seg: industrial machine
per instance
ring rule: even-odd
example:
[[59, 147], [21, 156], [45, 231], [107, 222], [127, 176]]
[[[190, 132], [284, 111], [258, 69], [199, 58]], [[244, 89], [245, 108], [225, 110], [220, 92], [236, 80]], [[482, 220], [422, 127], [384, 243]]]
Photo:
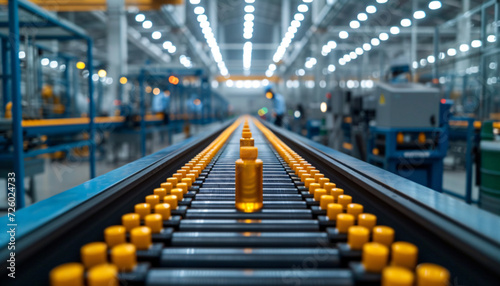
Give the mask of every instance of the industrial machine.
[[[172, 205], [171, 218], [159, 225], [160, 232], [153, 234], [153, 244], [147, 244], [146, 250], [134, 251], [139, 263], [130, 270], [118, 272], [122, 285], [327, 285], [379, 285], [380, 274], [366, 272], [359, 262], [362, 254], [346, 248], [346, 237], [334, 232], [338, 228], [311, 193], [321, 192], [305, 186], [298, 176], [301, 172], [294, 165], [297, 174], [281, 155], [282, 151], [275, 148], [271, 134], [279, 139], [312, 166], [332, 182], [367, 213], [375, 217], [377, 225], [388, 226], [394, 230], [394, 241], [406, 241], [418, 247], [418, 263], [427, 262], [441, 265], [449, 271], [450, 282], [462, 285], [497, 285], [500, 278], [498, 271], [500, 264], [500, 222], [496, 216], [403, 178], [279, 128], [266, 124], [267, 129], [257, 129], [255, 124], [251, 124], [252, 134], [261, 159], [264, 163], [264, 201], [262, 211], [246, 213], [236, 211], [234, 200], [234, 166], [239, 154], [241, 127], [229, 133], [225, 129], [232, 122], [227, 122], [223, 128], [214, 129], [117, 169], [72, 189], [17, 212], [15, 220], [21, 226], [16, 229], [16, 280], [6, 278], [8, 267], [1, 267], [2, 285], [49, 285], [49, 271], [65, 263], [80, 261], [80, 247], [92, 242], [111, 242], [109, 234], [103, 235], [106, 228], [124, 223], [122, 215], [135, 212], [143, 213], [141, 206], [145, 200], [154, 204], [153, 190], [179, 176], [175, 171], [187, 166], [192, 158], [206, 166], [177, 207]], [[0, 257], [5, 264], [10, 254], [7, 245], [9, 238], [6, 231], [2, 231], [0, 242]], [[212, 150], [210, 146], [218, 146], [218, 151], [209, 153], [212, 159], [208, 162], [196, 156], [204, 150]], [[111, 254], [114, 263], [128, 264], [128, 260], [117, 261], [113, 250]], [[131, 234], [131, 239], [139, 245], [145, 240], [136, 240], [136, 234]], [[129, 250], [121, 246], [122, 254]]]
[[448, 121], [450, 105], [440, 101], [440, 95], [437, 89], [413, 83], [391, 84], [379, 83], [375, 93], [377, 103], [375, 117], [375, 125], [370, 127], [370, 133], [367, 145], [367, 161], [380, 167], [440, 192], [442, 191], [443, 159], [446, 155], [448, 144]]

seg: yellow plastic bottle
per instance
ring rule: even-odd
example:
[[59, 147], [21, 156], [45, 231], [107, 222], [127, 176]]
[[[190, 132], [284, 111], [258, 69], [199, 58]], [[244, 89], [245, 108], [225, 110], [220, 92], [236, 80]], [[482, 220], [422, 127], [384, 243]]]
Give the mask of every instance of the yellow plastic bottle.
[[236, 189], [235, 196], [235, 205], [238, 210], [245, 212], [254, 212], [260, 210], [263, 206], [263, 164], [262, 160], [258, 159], [258, 151], [257, 147], [240, 147], [240, 158], [235, 162], [236, 166], [235, 189]]
[[254, 146], [254, 139], [252, 137], [252, 133], [250, 132], [243, 132], [242, 134], [242, 138], [240, 140], [240, 147], [250, 146]]

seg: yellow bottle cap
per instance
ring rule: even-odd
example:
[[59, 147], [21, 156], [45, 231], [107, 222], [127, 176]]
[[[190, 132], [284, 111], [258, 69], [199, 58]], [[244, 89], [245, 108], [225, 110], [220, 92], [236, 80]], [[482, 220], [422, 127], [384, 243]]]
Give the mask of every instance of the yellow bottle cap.
[[242, 138], [252, 138], [252, 133], [250, 132], [242, 132]]
[[107, 263], [107, 247], [106, 243], [102, 242], [93, 242], [84, 245], [80, 251], [81, 256], [81, 260], [83, 264], [87, 269], [100, 264]]
[[327, 205], [327, 216], [329, 219], [330, 220], [335, 220], [337, 219], [337, 215], [342, 213], [342, 207], [340, 204], [332, 203]]
[[324, 178], [324, 174], [318, 173], [314, 175], [315, 182], [320, 184], [321, 185], [320, 181], [318, 181], [322, 178]]
[[314, 175], [310, 173], [312, 172], [310, 171], [316, 170], [316, 168], [310, 164], [308, 163], [309, 164], [304, 164], [305, 167], [308, 172], [309, 173], [312, 175]]
[[164, 197], [164, 203], [169, 204], [171, 209], [172, 210], [173, 210], [177, 209], [178, 205], [178, 200], [176, 195], [169, 195]]
[[146, 226], [140, 226], [133, 229], [132, 229], [130, 237], [131, 243], [134, 244], [138, 251], [139, 250], [148, 250], [152, 243], [152, 239], [151, 234], [152, 232], [150, 228]]
[[336, 229], [337, 229], [339, 233], [347, 233], [349, 228], [350, 227], [354, 225], [354, 218], [352, 215], [343, 213], [338, 213], [336, 219]]
[[[324, 182], [323, 188], [327, 191], [329, 195], [332, 195], [332, 189], [337, 187], [335, 183], [327, 182], [325, 184]], [[334, 199], [335, 201], [335, 196]]]
[[186, 167], [192, 168], [196, 162], [191, 162], [190, 160], [190, 162], [185, 164]]
[[[203, 168], [199, 166], [195, 167], [193, 167], [195, 168], [188, 173], [191, 174], [195, 175], [196, 179], [198, 177], [201, 172]], [[186, 177], [187, 179], [187, 174]]]
[[134, 228], [140, 225], [140, 215], [136, 213], [129, 213], [122, 216], [122, 224], [126, 229], [126, 231], [130, 231]]
[[105, 242], [110, 248], [119, 244], [125, 243], [126, 241], [126, 227], [125, 227], [121, 225], [114, 225], [116, 226], [111, 226], [106, 228], [104, 231]]
[[186, 171], [187, 172], [191, 170], [191, 167], [186, 165], [182, 167], [181, 168], [181, 169]]
[[183, 177], [182, 174], [178, 173], [176, 173], [171, 176], [178, 179], [177, 180], [178, 182], [182, 180]]
[[176, 196], [178, 200], [178, 201], [182, 201], [184, 192], [183, 191], [182, 189], [174, 188], [176, 189], [172, 189], [171, 194]]
[[182, 189], [183, 190], [183, 194], [187, 194], [188, 192], [188, 184], [183, 182], [184, 183], [181, 183], [177, 184], [177, 188], [180, 189]]
[[[325, 188], [326, 190], [325, 186], [325, 183], [329, 183], [330, 179], [328, 178], [321, 177], [323, 178], [319, 178], [318, 183], [320, 184], [321, 188]], [[329, 190], [326, 191], [329, 193]]]
[[348, 229], [348, 240], [347, 242], [352, 250], [361, 250], [363, 245], [369, 241], [369, 230], [364, 227], [360, 226], [350, 226]]
[[258, 149], [257, 147], [245, 146], [244, 147], [240, 147], [240, 158], [243, 160], [253, 160], [257, 159], [258, 155]]
[[167, 181], [168, 182], [172, 184], [172, 188], [175, 188], [178, 182], [178, 179], [174, 177], [170, 177], [172, 178], [168, 178]]
[[337, 202], [342, 205], [344, 210], [348, 209], [347, 208], [347, 205], [351, 203], [352, 201], [352, 197], [348, 195], [339, 195], [337, 198]]
[[363, 209], [364, 209], [363, 205], [354, 203], [352, 203], [347, 205], [347, 213], [351, 214], [356, 218], [357, 218], [359, 214], [363, 213]]
[[389, 247], [393, 242], [394, 240], [394, 231], [391, 227], [385, 226], [375, 226], [372, 231], [373, 231], [372, 237], [372, 241], [375, 242], [382, 244]]
[[332, 195], [337, 203], [338, 199], [339, 196], [344, 194], [344, 190], [339, 188], [332, 188], [330, 192], [330, 195]]
[[362, 263], [366, 271], [369, 272], [380, 273], [387, 264], [389, 250], [386, 246], [378, 243], [370, 242], [363, 245], [362, 259]]
[[310, 177], [315, 178], [316, 175], [320, 173], [319, 170], [313, 169], [307, 172], [312, 176]]
[[119, 271], [124, 271], [128, 272], [133, 270], [137, 263], [136, 254], [136, 247], [130, 243], [122, 244], [116, 246], [112, 248], [111, 253], [111, 259], [113, 264], [116, 265]]
[[441, 266], [435, 264], [427, 263], [422, 263], [417, 266], [416, 270], [417, 282], [417, 286], [444, 286], [449, 285], [450, 275], [449, 271], [445, 268]]
[[375, 215], [367, 213], [363, 213], [358, 215], [358, 225], [364, 226], [365, 227], [371, 231], [375, 226], [377, 221], [377, 217]]
[[327, 210], [329, 204], [333, 204], [334, 202], [334, 200], [332, 196], [328, 195], [322, 195], [320, 201], [320, 208], [323, 210]]
[[[190, 173], [185, 176], [187, 177], [183, 179], [183, 182], [188, 184], [188, 188], [190, 188], [192, 184], [192, 183], [196, 181], [197, 175], [193, 174], [194, 173]], [[187, 180], [190, 179], [190, 181]]]
[[89, 270], [87, 276], [88, 286], [118, 286], [118, 269], [115, 265], [109, 264], [104, 264], [93, 267]]
[[314, 200], [316, 201], [320, 201], [322, 196], [325, 195], [327, 195], [327, 193], [325, 189], [321, 189], [319, 184], [315, 183], [316, 184], [318, 185], [316, 189], [314, 191]]
[[171, 216], [171, 212], [170, 205], [167, 203], [162, 203], [164, 204], [159, 204], [155, 206], [155, 213], [159, 214], [161, 215], [163, 220], [169, 220]]
[[163, 228], [163, 218], [161, 214], [155, 213], [156, 214], [151, 214], [146, 216], [145, 219], [145, 226], [149, 227], [150, 228], [152, 233], [160, 233]]
[[407, 269], [399, 267], [393, 266], [388, 266], [383, 269], [382, 274], [382, 281], [381, 286], [414, 286], [414, 274]]
[[177, 170], [177, 174], [178, 173], [182, 175], [182, 178], [184, 178], [188, 172], [190, 170], [179, 169], [181, 170]]
[[160, 197], [156, 195], [149, 195], [145, 197], [145, 199], [146, 203], [150, 205], [150, 208], [154, 208], [156, 205], [156, 204], [160, 203]]
[[51, 270], [49, 275], [50, 277], [50, 286], [84, 286], [84, 266], [79, 263], [67, 263], [58, 266]]
[[[308, 189], [309, 189], [309, 193], [314, 195], [316, 191], [316, 190], [320, 189], [320, 185], [317, 183], [310, 183]], [[325, 189], [325, 194], [327, 194], [326, 191]]]
[[[312, 178], [306, 178], [304, 181], [304, 185], [306, 188], [310, 188], [309, 187], [311, 183], [315, 183], [314, 179]], [[305, 174], [304, 172], [303, 174]]]
[[308, 172], [304, 170], [299, 170], [298, 175], [301, 180], [301, 181], [305, 183], [306, 179], [311, 178], [312, 178], [310, 174], [306, 173]]
[[164, 188], [155, 188], [154, 191], [154, 195], [158, 196], [160, 199], [167, 195], [167, 190]]
[[164, 188], [167, 192], [168, 195], [173, 187], [172, 184], [173, 183], [166, 182], [161, 184], [161, 188]]
[[408, 242], [404, 242], [400, 241], [401, 242], [396, 242], [391, 245], [391, 265], [394, 266], [404, 267], [411, 270], [415, 269], [417, 263], [418, 255], [418, 248], [413, 244]]
[[151, 213], [151, 208], [150, 204], [146, 203], [135, 204], [134, 209], [135, 213], [139, 214], [140, 218], [143, 219], [144, 219], [145, 216]]

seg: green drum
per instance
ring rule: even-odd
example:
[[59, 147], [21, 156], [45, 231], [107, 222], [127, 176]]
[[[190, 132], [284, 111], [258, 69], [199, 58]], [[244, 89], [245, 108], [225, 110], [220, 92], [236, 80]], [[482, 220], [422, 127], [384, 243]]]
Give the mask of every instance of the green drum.
[[481, 181], [479, 203], [480, 207], [489, 211], [500, 215], [500, 142], [496, 141], [482, 141], [480, 146], [481, 152], [481, 166], [480, 170], [481, 176]]

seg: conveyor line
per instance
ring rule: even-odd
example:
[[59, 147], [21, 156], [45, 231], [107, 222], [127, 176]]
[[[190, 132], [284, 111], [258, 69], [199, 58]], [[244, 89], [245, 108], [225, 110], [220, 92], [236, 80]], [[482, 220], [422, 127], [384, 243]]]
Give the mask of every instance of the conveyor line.
[[[326, 213], [290, 167], [252, 122], [251, 127], [260, 159], [264, 160], [264, 208], [254, 213], [239, 212], [234, 208], [235, 176], [234, 162], [239, 158], [240, 126], [201, 173], [176, 210], [172, 210], [172, 218], [164, 222], [163, 232], [152, 235], [153, 245], [147, 250], [137, 250], [138, 264], [133, 272], [119, 272], [120, 282], [125, 285], [351, 285], [380, 285], [380, 274], [366, 272], [360, 262], [362, 252], [348, 248], [345, 235], [335, 230], [335, 222], [326, 218]], [[88, 206], [75, 207], [70, 216], [55, 219], [47, 226], [58, 225], [51, 233], [34, 231], [34, 237], [48, 238], [29, 244], [32, 248], [23, 253], [21, 266], [33, 273], [31, 277], [21, 277], [22, 286], [37, 280], [39, 285], [47, 285], [47, 269], [71, 261], [79, 261], [79, 247], [91, 241], [102, 241], [102, 229], [118, 223], [121, 215], [133, 211], [134, 205], [141, 202], [170, 175], [215, 138], [215, 133], [202, 140], [193, 143], [187, 148], [134, 174], [99, 195], [99, 200], [88, 200]], [[399, 203], [388, 204], [371, 195], [373, 181], [362, 179], [348, 168], [334, 162], [331, 158], [304, 146], [297, 140], [295, 148], [303, 153], [305, 158], [323, 171], [327, 177], [332, 178], [367, 209], [378, 215], [382, 223], [396, 226], [397, 240], [403, 238], [418, 245], [423, 261], [442, 262], [444, 256], [454, 263], [444, 263], [458, 282], [467, 285], [496, 285], [499, 274], [491, 271], [499, 263], [482, 266], [479, 244], [463, 244], [459, 251], [452, 242], [444, 247], [438, 236], [422, 227], [417, 221], [425, 221], [430, 218], [414, 213], [415, 205], [407, 206], [414, 216], [409, 216]], [[457, 232], [449, 222], [442, 222], [440, 233], [451, 235]], [[489, 249], [492, 254], [500, 250], [493, 243]], [[465, 267], [475, 268], [469, 272], [456, 272]], [[467, 254], [471, 249], [477, 249], [477, 257]], [[423, 232], [410, 238], [402, 230], [412, 233]], [[442, 254], [432, 244], [435, 240], [441, 248]], [[73, 235], [71, 239], [58, 239], [64, 235]], [[408, 227], [402, 228], [398, 222], [405, 222]], [[292, 138], [285, 139], [288, 144], [293, 145]], [[397, 200], [398, 196], [392, 194], [390, 198]], [[471, 239], [475, 235], [469, 231], [468, 235]], [[398, 211], [400, 215], [387, 216]], [[30, 264], [25, 257], [32, 259]], [[74, 235], [77, 228], [79, 236]]]

